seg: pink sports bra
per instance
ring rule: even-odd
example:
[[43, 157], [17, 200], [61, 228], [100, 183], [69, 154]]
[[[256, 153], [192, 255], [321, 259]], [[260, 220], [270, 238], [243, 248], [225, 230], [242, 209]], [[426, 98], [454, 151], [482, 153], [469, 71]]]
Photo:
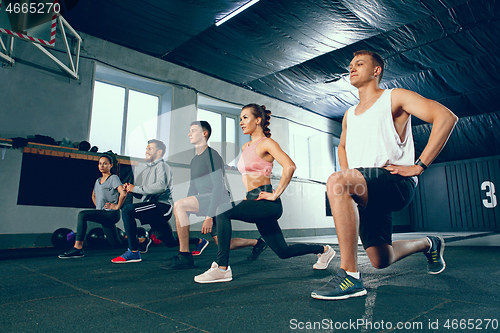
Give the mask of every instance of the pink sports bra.
[[243, 150], [237, 165], [238, 169], [242, 175], [250, 174], [250, 173], [259, 175], [270, 176], [273, 166], [273, 162], [268, 162], [259, 157], [255, 152], [256, 147], [263, 139], [267, 139], [264, 137], [252, 145], [248, 141], [246, 148]]

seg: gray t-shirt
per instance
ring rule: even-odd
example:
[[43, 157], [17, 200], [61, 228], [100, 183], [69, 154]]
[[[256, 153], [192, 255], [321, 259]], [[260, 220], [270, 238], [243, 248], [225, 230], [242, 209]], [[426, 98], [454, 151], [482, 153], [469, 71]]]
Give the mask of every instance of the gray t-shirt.
[[[123, 185], [118, 176], [116, 175], [110, 175], [103, 184], [100, 184], [101, 177], [97, 179], [94, 188], [95, 199], [96, 205], [96, 209], [103, 210], [105, 203], [111, 203], [115, 204], [118, 203], [119, 195], [119, 191], [118, 193], [117, 187]], [[109, 208], [105, 210], [110, 210]]]

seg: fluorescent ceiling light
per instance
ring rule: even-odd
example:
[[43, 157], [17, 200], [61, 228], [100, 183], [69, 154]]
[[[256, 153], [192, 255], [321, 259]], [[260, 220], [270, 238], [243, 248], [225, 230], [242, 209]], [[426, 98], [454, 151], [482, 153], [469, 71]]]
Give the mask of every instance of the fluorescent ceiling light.
[[229, 14], [216, 22], [215, 25], [218, 26], [219, 26], [231, 18], [245, 10], [259, 1], [260, 0], [251, 0], [245, 4]]

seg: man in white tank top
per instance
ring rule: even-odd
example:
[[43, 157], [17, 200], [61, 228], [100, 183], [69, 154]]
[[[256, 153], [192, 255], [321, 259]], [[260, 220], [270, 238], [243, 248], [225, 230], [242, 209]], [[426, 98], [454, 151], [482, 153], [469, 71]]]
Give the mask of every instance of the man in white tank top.
[[[443, 258], [444, 240], [440, 237], [429, 236], [421, 239], [392, 242], [392, 212], [403, 209], [409, 204], [413, 196], [418, 177], [435, 158], [444, 146], [458, 119], [452, 112], [442, 105], [405, 89], [384, 90], [378, 87], [384, 71], [384, 61], [378, 54], [368, 51], [357, 51], [349, 66], [351, 84], [357, 88], [359, 93], [359, 104], [352, 107], [345, 113], [342, 124], [342, 132], [338, 152], [341, 171], [331, 175], [327, 182], [327, 192], [338, 238], [341, 255], [341, 265], [337, 275], [324, 286], [312, 292], [311, 296], [318, 299], [335, 300], [364, 295], [367, 293], [364, 287], [357, 263], [358, 235], [374, 268], [384, 268], [401, 259], [416, 252], [424, 252], [428, 261], [428, 273], [437, 274], [445, 270], [445, 263]], [[410, 114], [433, 125], [427, 145], [415, 163], [415, 157]]]

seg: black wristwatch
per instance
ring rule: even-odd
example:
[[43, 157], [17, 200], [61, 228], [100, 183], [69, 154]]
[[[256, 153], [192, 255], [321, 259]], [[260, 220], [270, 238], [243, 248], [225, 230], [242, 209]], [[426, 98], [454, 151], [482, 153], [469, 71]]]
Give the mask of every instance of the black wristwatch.
[[417, 165], [423, 168], [423, 170], [425, 170], [429, 167], [423, 163], [420, 159], [417, 159], [417, 162], [416, 160], [415, 165]]

